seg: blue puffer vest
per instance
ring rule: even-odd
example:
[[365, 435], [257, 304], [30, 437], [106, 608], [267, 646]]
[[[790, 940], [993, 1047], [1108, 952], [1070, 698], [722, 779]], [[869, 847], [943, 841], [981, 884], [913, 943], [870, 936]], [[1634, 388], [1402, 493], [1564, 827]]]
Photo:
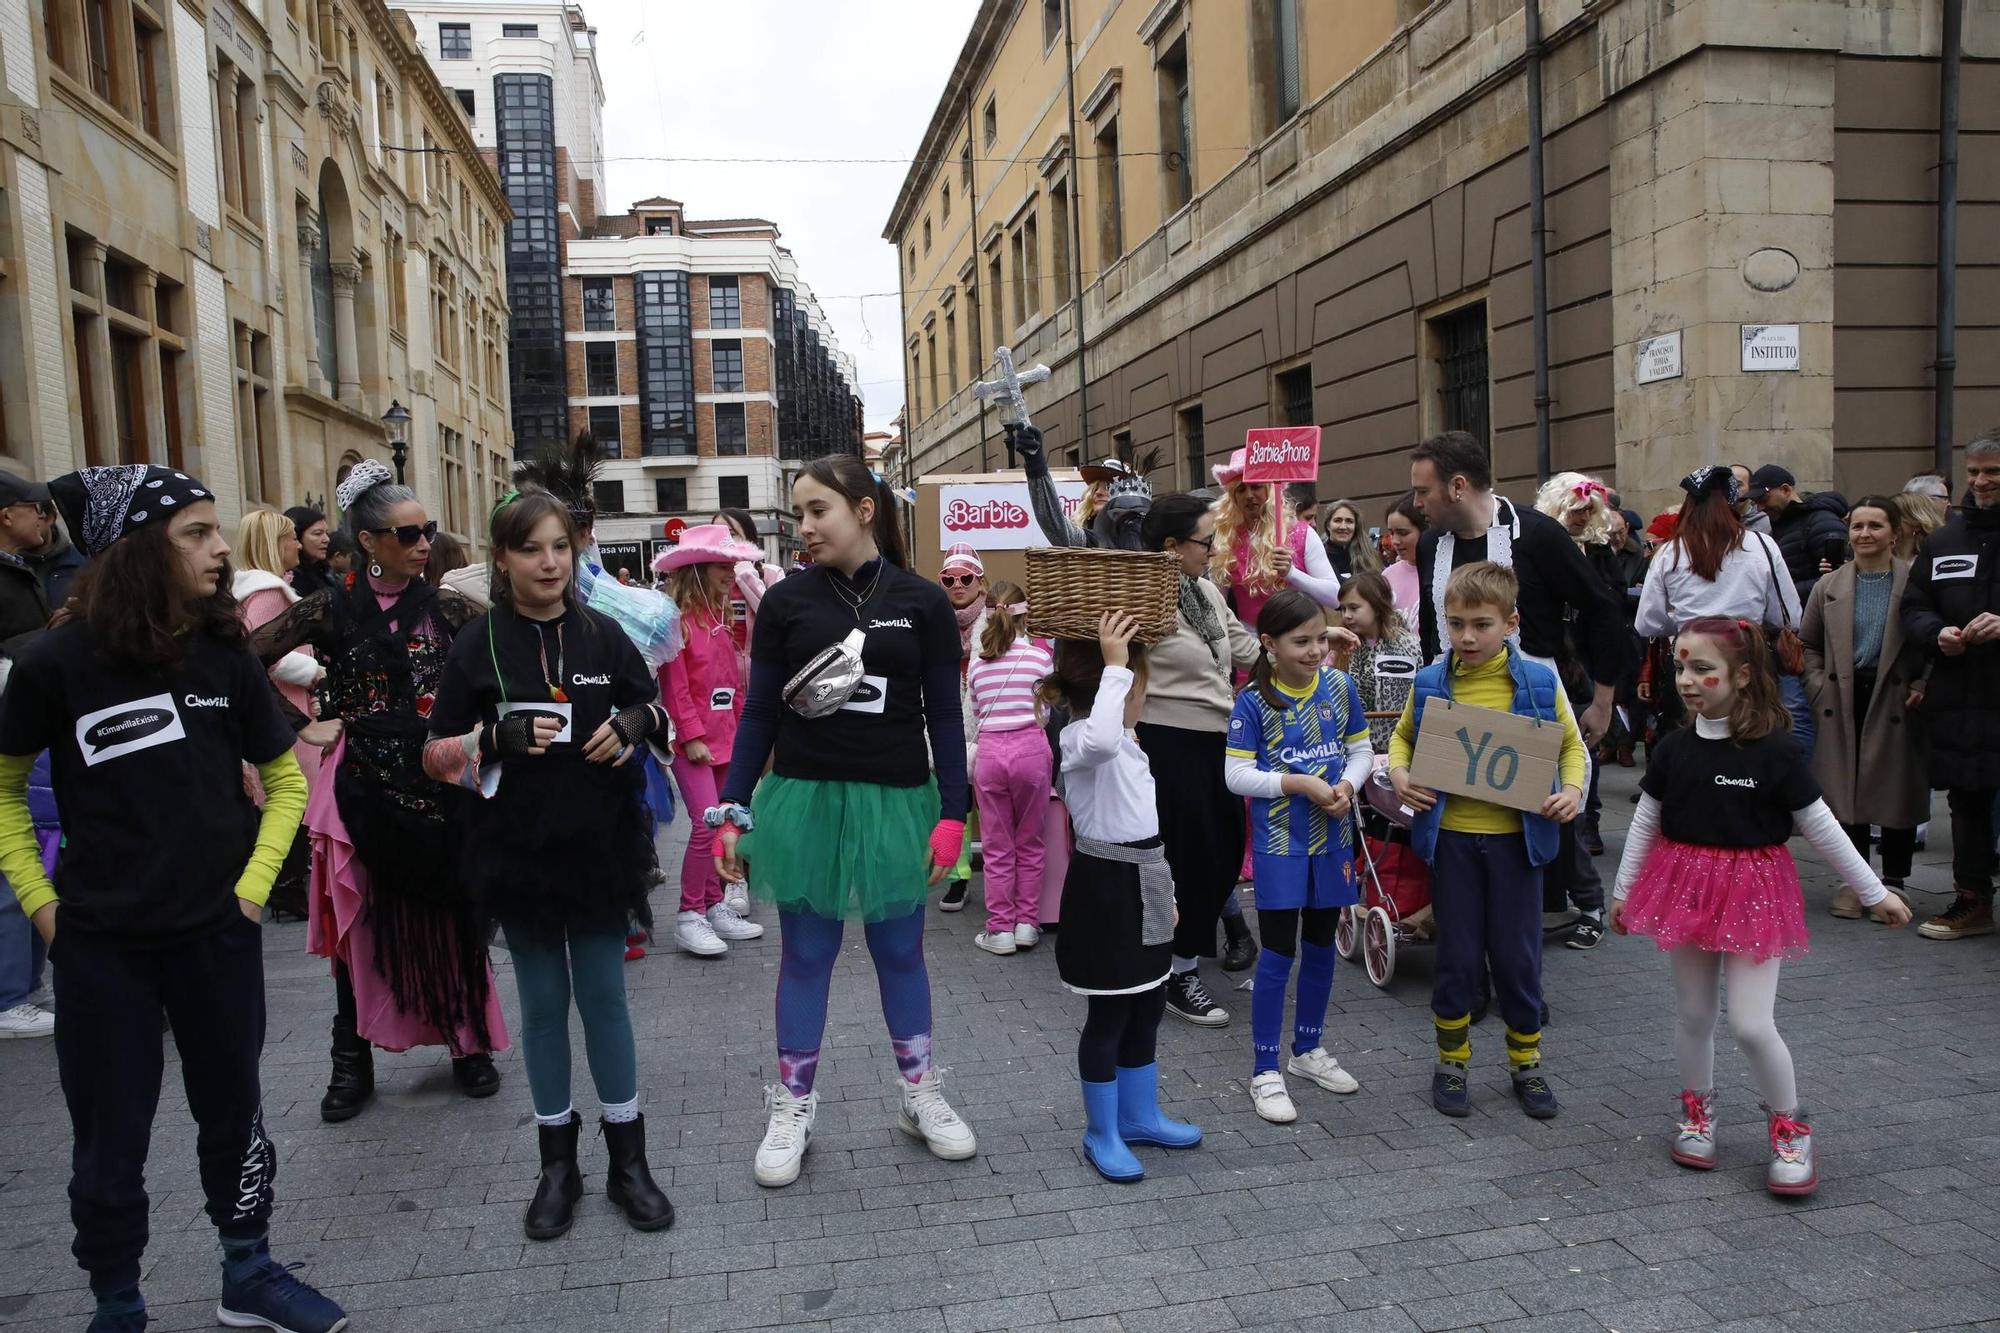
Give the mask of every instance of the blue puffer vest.
[[[1510, 646], [1508, 650], [1508, 668], [1516, 687], [1511, 712], [1517, 716], [1553, 721], [1559, 718], [1556, 701], [1559, 684], [1554, 672], [1540, 663], [1526, 661]], [[1523, 830], [1530, 864], [1539, 867], [1555, 861], [1559, 847], [1559, 825], [1540, 815], [1522, 811]], [[1452, 698], [1450, 669], [1455, 657], [1451, 656], [1418, 671], [1411, 695], [1412, 716], [1420, 722], [1427, 699], [1438, 696]], [[1443, 811], [1450, 797], [1441, 793], [1431, 810], [1417, 814], [1412, 829], [1412, 847], [1427, 864], [1434, 860]]]

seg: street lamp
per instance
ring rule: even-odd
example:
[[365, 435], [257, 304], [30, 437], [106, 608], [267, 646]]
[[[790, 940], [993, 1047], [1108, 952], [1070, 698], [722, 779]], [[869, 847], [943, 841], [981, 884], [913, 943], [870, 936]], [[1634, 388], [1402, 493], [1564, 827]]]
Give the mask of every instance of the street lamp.
[[405, 468], [407, 456], [407, 436], [411, 413], [398, 402], [392, 399], [392, 404], [381, 418], [386, 430], [392, 454], [397, 483], [401, 485], [405, 484]]

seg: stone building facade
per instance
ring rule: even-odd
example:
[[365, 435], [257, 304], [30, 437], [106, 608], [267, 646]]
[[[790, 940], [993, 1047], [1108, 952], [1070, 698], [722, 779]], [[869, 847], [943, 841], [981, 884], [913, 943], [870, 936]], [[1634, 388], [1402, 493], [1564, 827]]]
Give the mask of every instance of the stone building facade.
[[[336, 483], [362, 457], [392, 457], [382, 415], [396, 401], [410, 410], [406, 472], [434, 514], [460, 536], [483, 539], [483, 505], [511, 456], [503, 339], [507, 316], [498, 242], [507, 213], [494, 173], [479, 157], [457, 105], [432, 78], [406, 23], [376, 0], [294, 0], [257, 7], [216, 0], [0, 0], [0, 191], [0, 257], [0, 412], [4, 412], [7, 465], [42, 478], [86, 464], [144, 461], [183, 465], [208, 481], [229, 524], [248, 506], [327, 502]], [[405, 136], [424, 134], [439, 153], [405, 153]]]
[[720, 507], [746, 508], [756, 517], [770, 556], [781, 558], [797, 545], [789, 507], [789, 480], [801, 463], [826, 454], [859, 452], [861, 419], [854, 364], [835, 344], [830, 328], [773, 223], [757, 219], [688, 220], [679, 201], [658, 198], [641, 201], [627, 214], [599, 217], [591, 234], [567, 242], [563, 284], [570, 434], [588, 431], [610, 455], [599, 487], [600, 535], [610, 568], [627, 558], [638, 574], [672, 524], [706, 522]]
[[[983, 3], [888, 220], [902, 275], [911, 472], [978, 471], [1004, 466], [998, 422], [968, 391], [1002, 341], [1055, 373], [1028, 396], [1059, 458], [1124, 453], [1152, 464], [1157, 484], [1198, 485], [1251, 426], [1315, 423], [1325, 428], [1321, 494], [1388, 497], [1406, 485], [1405, 454], [1425, 434], [1460, 426], [1490, 439], [1499, 475], [1518, 491], [1536, 472], [1525, 12], [1521, 0], [988, 0]], [[1932, 463], [1939, 0], [1540, 0], [1552, 465], [1609, 474], [1642, 507], [1671, 502], [1675, 478], [1702, 461], [1785, 462], [1807, 486], [1889, 487]], [[2000, 199], [2000, 4], [1966, 0], [1956, 416], [1962, 438], [2000, 418], [2000, 305], [1979, 298], [2000, 283], [2000, 255], [1988, 244]], [[1795, 327], [1796, 370], [1746, 369], [1745, 329]], [[1639, 351], [1659, 337], [1661, 358], [1640, 384]]]

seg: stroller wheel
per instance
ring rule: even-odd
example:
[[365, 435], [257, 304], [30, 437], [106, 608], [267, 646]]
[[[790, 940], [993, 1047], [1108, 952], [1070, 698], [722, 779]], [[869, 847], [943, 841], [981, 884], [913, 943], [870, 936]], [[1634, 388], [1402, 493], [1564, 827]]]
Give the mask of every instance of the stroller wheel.
[[1363, 965], [1370, 982], [1380, 988], [1386, 988], [1394, 976], [1396, 949], [1395, 931], [1386, 910], [1379, 907], [1368, 909], [1362, 924], [1362, 939]]
[[1363, 909], [1358, 906], [1349, 906], [1341, 909], [1338, 918], [1334, 944], [1340, 956], [1351, 962], [1360, 958], [1362, 932], [1357, 918]]

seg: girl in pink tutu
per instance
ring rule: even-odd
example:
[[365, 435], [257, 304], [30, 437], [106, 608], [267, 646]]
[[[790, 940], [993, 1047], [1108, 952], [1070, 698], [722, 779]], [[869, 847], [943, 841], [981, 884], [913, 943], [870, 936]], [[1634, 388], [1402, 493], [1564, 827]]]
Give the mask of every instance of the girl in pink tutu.
[[1799, 832], [1869, 907], [1880, 903], [1888, 923], [1899, 927], [1911, 919], [1908, 906], [1887, 891], [1844, 837], [1789, 730], [1764, 629], [1745, 620], [1702, 618], [1683, 626], [1674, 646], [1677, 689], [1692, 722], [1653, 747], [1618, 874], [1609, 921], [1614, 932], [1648, 934], [1673, 957], [1683, 1115], [1671, 1156], [1681, 1165], [1705, 1171], [1716, 1166], [1713, 1075], [1720, 983], [1726, 980], [1732, 1033], [1749, 1061], [1767, 1113], [1771, 1151], [1766, 1187], [1775, 1195], [1809, 1195], [1817, 1188], [1817, 1172], [1809, 1125], [1798, 1107], [1793, 1059], [1773, 1020], [1781, 961], [1808, 951], [1801, 885], [1786, 842]]

